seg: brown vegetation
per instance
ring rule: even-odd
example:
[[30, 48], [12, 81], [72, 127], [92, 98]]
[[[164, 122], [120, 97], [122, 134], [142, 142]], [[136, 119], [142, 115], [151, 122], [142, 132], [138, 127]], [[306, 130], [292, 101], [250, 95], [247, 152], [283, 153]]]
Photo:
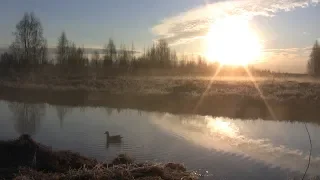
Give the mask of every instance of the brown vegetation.
[[[27, 80], [24, 84], [11, 81], [1, 81], [0, 95], [0, 99], [12, 101], [17, 101], [33, 103], [42, 103], [46, 102], [55, 105], [82, 106], [107, 106], [111, 108], [126, 108], [153, 111], [168, 112], [178, 114], [194, 114], [220, 116], [251, 119], [261, 118], [270, 120], [309, 121], [320, 123], [317, 116], [320, 103], [320, 83], [307, 79], [258, 79], [255, 84], [249, 80], [219, 79], [215, 79], [212, 83], [209, 89], [207, 89], [210, 83], [210, 78], [203, 78], [191, 77], [187, 78], [175, 77], [140, 77], [132, 78], [110, 77], [106, 79], [100, 79], [85, 81], [78, 78], [61, 80], [61, 79], [42, 80], [38, 77], [33, 80]], [[257, 84], [263, 95], [256, 89]]]
[[73, 152], [67, 151], [52, 151], [51, 148], [38, 143], [32, 140], [30, 136], [26, 135], [22, 135], [18, 139], [10, 141], [0, 141], [0, 178], [22, 180], [33, 180], [42, 179], [57, 180], [98, 179], [110, 180], [117, 179], [130, 180], [137, 179], [141, 180], [154, 179], [164, 180], [197, 179], [197, 176], [192, 173], [186, 171], [185, 167], [179, 164], [171, 163], [165, 164], [143, 163], [136, 163], [127, 155], [120, 155], [109, 164], [105, 163], [101, 163], [93, 159], [87, 158]]

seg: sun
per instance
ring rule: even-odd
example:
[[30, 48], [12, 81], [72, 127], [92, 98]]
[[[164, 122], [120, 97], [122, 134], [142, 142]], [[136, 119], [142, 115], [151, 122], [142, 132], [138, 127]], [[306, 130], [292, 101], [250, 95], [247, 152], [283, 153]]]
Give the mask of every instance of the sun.
[[208, 60], [214, 62], [218, 62], [223, 65], [243, 65], [243, 66], [255, 63], [259, 59], [261, 55], [262, 45], [260, 39], [252, 28], [250, 28], [248, 20], [244, 18], [234, 17], [230, 17], [215, 22], [211, 27], [206, 37], [207, 45], [206, 56]]

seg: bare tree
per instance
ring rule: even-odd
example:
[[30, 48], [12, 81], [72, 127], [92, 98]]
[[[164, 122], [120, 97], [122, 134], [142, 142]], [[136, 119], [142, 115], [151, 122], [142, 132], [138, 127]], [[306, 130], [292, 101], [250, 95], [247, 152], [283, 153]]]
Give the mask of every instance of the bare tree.
[[316, 41], [313, 47], [311, 52], [309, 61], [308, 62], [308, 72], [310, 75], [319, 76], [320, 74], [320, 47], [318, 41]]
[[161, 39], [158, 42], [156, 49], [156, 52], [158, 60], [160, 63], [160, 67], [163, 68], [168, 67], [170, 64], [170, 49], [167, 42], [165, 40]]
[[86, 65], [84, 53], [84, 48], [76, 47], [75, 43], [71, 43], [68, 49], [68, 55], [67, 64], [75, 68], [80, 68], [85, 66]]
[[98, 51], [94, 51], [93, 54], [92, 58], [91, 59], [91, 66], [95, 68], [99, 68], [100, 66], [100, 55]]
[[105, 47], [104, 52], [105, 52], [104, 63], [105, 66], [111, 66], [117, 55], [116, 47], [112, 39], [110, 38], [107, 46]]
[[69, 42], [66, 36], [65, 32], [62, 32], [62, 33], [58, 40], [57, 51], [57, 62], [59, 65], [63, 65], [67, 64], [68, 55], [69, 51]]
[[20, 21], [16, 26], [16, 31], [14, 32], [15, 40], [10, 47], [10, 49], [14, 56], [19, 62], [19, 64], [23, 66], [36, 65], [47, 61], [47, 47], [45, 38], [43, 36], [43, 31], [42, 26], [39, 19], [32, 13], [25, 13], [23, 17]]
[[175, 51], [171, 51], [170, 56], [171, 63], [171, 67], [175, 68], [176, 67], [178, 66], [178, 59], [177, 55]]
[[127, 50], [125, 46], [126, 45], [121, 45], [120, 48], [120, 50], [118, 54], [119, 66], [123, 68], [127, 67], [129, 58], [129, 55]]

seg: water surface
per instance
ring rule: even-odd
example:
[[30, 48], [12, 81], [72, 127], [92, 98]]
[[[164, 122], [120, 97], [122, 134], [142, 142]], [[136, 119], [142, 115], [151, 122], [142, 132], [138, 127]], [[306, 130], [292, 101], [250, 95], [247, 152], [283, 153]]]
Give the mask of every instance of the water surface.
[[[54, 106], [47, 104], [30, 104], [4, 101], [0, 101], [0, 139], [4, 140], [16, 138], [21, 134], [26, 133], [31, 134], [34, 139], [57, 150], [72, 150], [101, 161], [109, 161], [120, 153], [127, 153], [134, 157], [137, 161], [176, 162], [184, 163], [190, 169], [206, 175], [205, 179], [252, 179], [287, 179], [294, 176], [298, 176], [304, 172], [307, 162], [309, 150], [309, 142], [304, 123], [296, 123], [261, 120], [249, 120], [231, 119], [223, 117], [174, 115], [166, 113], [153, 113], [127, 109], [115, 109], [104, 107], [99, 108], [83, 107]], [[309, 174], [314, 176], [320, 174], [320, 129], [317, 124], [307, 124], [312, 138], [313, 148], [313, 154]], [[119, 144], [111, 144], [107, 145], [104, 131], [109, 131], [111, 135], [119, 134], [124, 137], [123, 142]]]

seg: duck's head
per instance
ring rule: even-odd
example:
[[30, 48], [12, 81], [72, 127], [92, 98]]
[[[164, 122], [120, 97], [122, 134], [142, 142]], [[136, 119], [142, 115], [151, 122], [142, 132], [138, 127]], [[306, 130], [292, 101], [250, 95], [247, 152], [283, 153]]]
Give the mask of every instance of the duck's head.
[[107, 131], [103, 134], [109, 135], [109, 132]]

